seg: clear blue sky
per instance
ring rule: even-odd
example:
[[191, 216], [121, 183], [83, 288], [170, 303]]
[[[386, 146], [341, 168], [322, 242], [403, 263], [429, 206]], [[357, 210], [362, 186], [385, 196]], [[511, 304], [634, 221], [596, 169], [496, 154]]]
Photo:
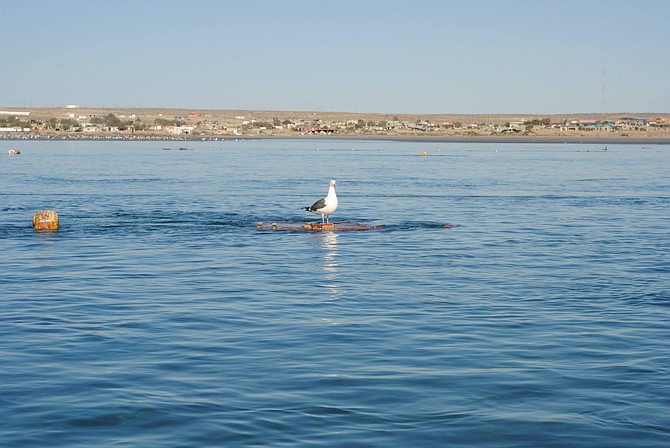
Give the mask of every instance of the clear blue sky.
[[192, 1], [102, 1], [0, 0], [0, 35], [3, 39], [0, 60], [0, 107], [52, 107], [73, 104], [94, 107], [174, 107], [198, 109], [247, 109], [406, 113], [550, 113], [602, 112], [604, 84], [605, 112], [670, 112], [670, 0], [534, 1], [432, 1], [298, 0]]

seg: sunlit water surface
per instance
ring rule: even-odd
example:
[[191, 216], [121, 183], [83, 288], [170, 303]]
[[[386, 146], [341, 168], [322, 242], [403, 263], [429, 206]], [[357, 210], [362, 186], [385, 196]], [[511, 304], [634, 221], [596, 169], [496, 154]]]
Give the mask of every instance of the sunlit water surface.
[[[457, 446], [488, 447], [670, 447], [670, 147], [627, 145], [541, 144], [487, 144], [312, 140], [196, 142], [4, 142], [0, 157], [0, 444], [13, 447], [336, 446], [358, 447]], [[319, 218], [300, 210], [326, 194], [329, 179], [337, 179], [340, 206], [332, 220], [385, 225], [384, 229], [366, 232], [310, 233], [256, 230], [255, 222], [301, 222]], [[40, 234], [31, 228], [32, 214], [45, 207], [60, 213], [61, 230]], [[21, 156], [6, 155], [10, 146], [22, 150]]]

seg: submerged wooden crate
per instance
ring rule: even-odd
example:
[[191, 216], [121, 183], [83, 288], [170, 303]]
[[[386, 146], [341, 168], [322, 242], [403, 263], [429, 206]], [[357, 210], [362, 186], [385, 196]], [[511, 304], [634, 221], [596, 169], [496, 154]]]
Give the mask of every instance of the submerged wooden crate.
[[293, 223], [289, 222], [285, 223], [279, 222], [261, 222], [256, 224], [256, 228], [262, 230], [289, 231], [299, 232], [304, 231], [365, 231], [379, 229], [383, 228], [383, 225], [372, 225], [352, 222], [332, 223], [325, 224], [319, 223]]

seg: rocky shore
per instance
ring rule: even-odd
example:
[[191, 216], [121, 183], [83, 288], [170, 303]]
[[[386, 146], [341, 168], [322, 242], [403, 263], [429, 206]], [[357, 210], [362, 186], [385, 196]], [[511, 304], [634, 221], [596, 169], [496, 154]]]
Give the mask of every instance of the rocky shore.
[[408, 135], [404, 136], [392, 135], [335, 135], [326, 137], [317, 135], [291, 135], [227, 136], [184, 136], [178, 137], [163, 135], [145, 135], [123, 136], [101, 135], [75, 135], [8, 134], [0, 136], [0, 140], [14, 141], [41, 140], [70, 140], [93, 141], [164, 141], [169, 142], [222, 141], [274, 139], [321, 139], [325, 138], [337, 140], [362, 140], [455, 143], [558, 143], [609, 144], [634, 144], [647, 145], [670, 144], [670, 136], [559, 136], [488, 136]]

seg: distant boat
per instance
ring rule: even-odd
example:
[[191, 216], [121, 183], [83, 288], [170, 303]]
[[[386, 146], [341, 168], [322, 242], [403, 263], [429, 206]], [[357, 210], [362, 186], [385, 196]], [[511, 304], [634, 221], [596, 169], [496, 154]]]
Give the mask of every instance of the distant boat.
[[8, 154], [11, 155], [17, 155], [21, 153], [20, 150], [16, 149], [10, 149], [9, 151], [8, 149]]

